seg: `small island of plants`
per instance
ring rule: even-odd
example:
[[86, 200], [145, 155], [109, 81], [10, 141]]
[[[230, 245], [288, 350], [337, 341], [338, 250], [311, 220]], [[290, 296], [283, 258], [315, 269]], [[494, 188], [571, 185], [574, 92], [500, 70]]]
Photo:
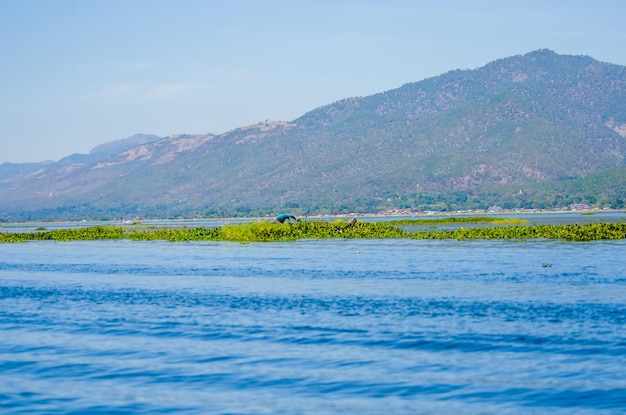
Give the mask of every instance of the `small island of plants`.
[[[478, 217], [476, 218], [450, 218], [419, 220], [402, 220], [382, 222], [347, 222], [339, 219], [331, 222], [321, 221], [301, 221], [290, 224], [277, 224], [259, 221], [242, 224], [231, 224], [213, 228], [184, 228], [150, 227], [137, 225], [123, 226], [99, 226], [50, 230], [39, 230], [32, 232], [0, 233], [0, 243], [35, 241], [66, 241], [111, 240], [125, 239], [139, 241], [228, 241], [244, 243], [257, 242], [292, 241], [303, 239], [324, 239], [335, 238], [358, 239], [454, 239], [459, 240], [482, 239], [553, 239], [569, 241], [585, 241], [626, 239], [626, 223], [600, 223], [577, 225], [523, 225], [525, 221], [517, 219]], [[407, 225], [426, 225], [435, 223], [486, 223], [490, 226], [457, 229], [453, 230], [434, 230], [410, 232], [401, 227]]]

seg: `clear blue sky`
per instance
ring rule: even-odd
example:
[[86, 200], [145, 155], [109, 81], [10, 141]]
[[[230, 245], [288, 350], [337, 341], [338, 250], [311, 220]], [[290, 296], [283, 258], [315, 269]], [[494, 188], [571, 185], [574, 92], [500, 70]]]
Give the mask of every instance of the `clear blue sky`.
[[346, 97], [370, 95], [457, 69], [473, 69], [497, 59], [548, 47], [559, 54], [588, 55], [601, 61], [626, 65], [626, 3], [622, 0], [430, 1], [368, 0], [249, 0], [0, 0], [0, 163], [54, 160], [73, 153], [85, 153], [98, 144], [140, 133], [151, 133], [163, 136], [180, 133], [220, 133], [264, 120], [292, 120], [312, 109]]

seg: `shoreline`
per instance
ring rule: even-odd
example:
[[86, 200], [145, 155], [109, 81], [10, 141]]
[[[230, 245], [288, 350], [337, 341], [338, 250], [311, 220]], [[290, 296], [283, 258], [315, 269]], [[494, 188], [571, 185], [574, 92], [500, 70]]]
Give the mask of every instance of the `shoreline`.
[[[385, 219], [418, 217], [419, 218], [488, 216], [500, 217], [505, 216], [560, 215], [571, 215], [592, 216], [598, 214], [626, 214], [626, 209], [602, 209], [596, 208], [588, 210], [558, 210], [554, 209], [542, 210], [535, 209], [531, 210], [505, 210], [496, 212], [492, 211], [479, 210], [447, 212], [415, 212], [403, 210], [392, 210], [383, 212], [371, 213], [356, 212], [346, 213], [319, 214], [303, 215], [298, 217], [305, 220], [329, 220], [341, 218]], [[259, 217], [217, 217], [195, 218], [154, 218], [148, 219], [142, 218], [128, 219], [92, 220], [83, 219], [77, 220], [24, 221], [16, 222], [0, 222], [0, 229], [7, 227], [31, 226], [38, 224], [56, 225], [69, 224], [92, 224], [131, 225], [168, 222], [252, 222], [257, 221], [261, 222], [271, 220], [276, 216], [268, 216]]]

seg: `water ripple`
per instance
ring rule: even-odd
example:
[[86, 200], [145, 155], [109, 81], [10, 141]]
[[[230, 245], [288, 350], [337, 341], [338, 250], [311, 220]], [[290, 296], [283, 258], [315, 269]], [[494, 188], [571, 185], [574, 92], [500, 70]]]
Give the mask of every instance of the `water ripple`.
[[[614, 414], [626, 409], [626, 330], [626, 286], [624, 243], [577, 244], [545, 243], [382, 241], [306, 241], [290, 244], [186, 244], [110, 242], [67, 244], [33, 243], [3, 248], [0, 267], [0, 406], [5, 413], [80, 414], [228, 413], [232, 414], [441, 413], [474, 414]], [[540, 266], [544, 261], [554, 264], [550, 269]]]

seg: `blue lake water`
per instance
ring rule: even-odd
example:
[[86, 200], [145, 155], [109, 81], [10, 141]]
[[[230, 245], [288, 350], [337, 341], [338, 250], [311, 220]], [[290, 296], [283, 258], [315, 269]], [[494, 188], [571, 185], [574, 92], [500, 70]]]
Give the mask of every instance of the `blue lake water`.
[[40, 242], [0, 245], [0, 413], [15, 414], [496, 414], [626, 414], [626, 241], [571, 243], [555, 241], [477, 241], [325, 240], [258, 244], [107, 241], [58, 243]]

